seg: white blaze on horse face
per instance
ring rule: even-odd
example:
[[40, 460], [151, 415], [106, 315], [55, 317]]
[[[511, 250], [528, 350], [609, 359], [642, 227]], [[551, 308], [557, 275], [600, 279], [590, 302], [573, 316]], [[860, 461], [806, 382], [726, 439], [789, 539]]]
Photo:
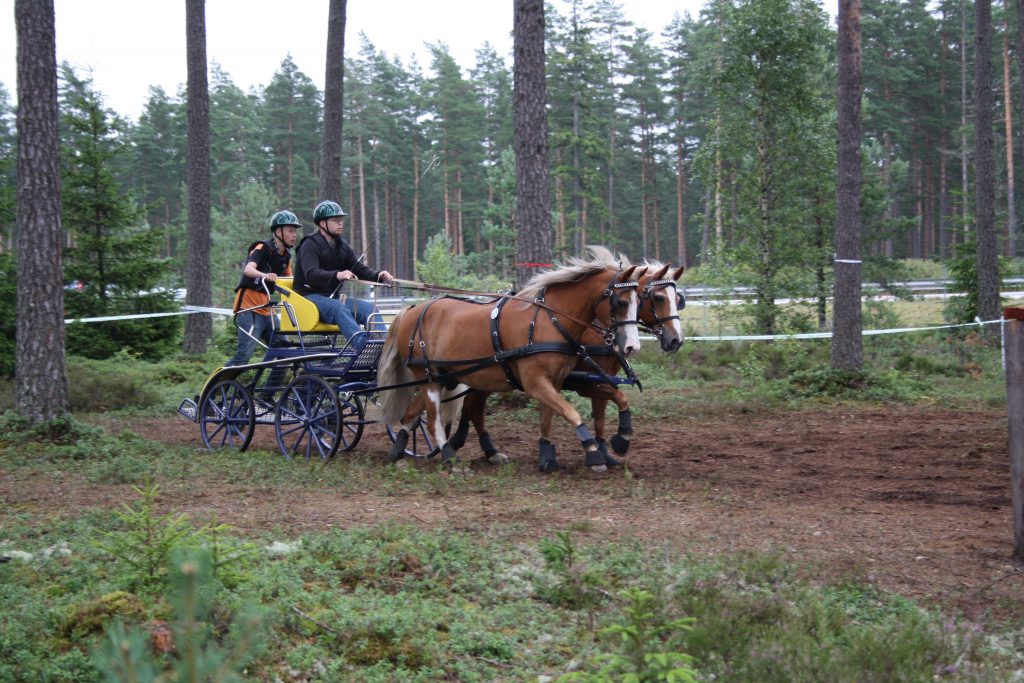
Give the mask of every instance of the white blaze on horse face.
[[433, 426], [434, 437], [437, 444], [441, 445], [445, 443], [447, 439], [442, 421], [441, 412], [441, 408], [442, 404], [440, 398], [440, 391], [433, 388], [428, 388], [425, 393], [428, 401], [434, 405], [435, 409], [435, 418]]
[[623, 329], [625, 330], [625, 340], [623, 346], [623, 354], [628, 357], [640, 350], [640, 343], [638, 326], [635, 322], [638, 315], [638, 294], [636, 289], [629, 289], [629, 299], [628, 310], [625, 320], [634, 322], [625, 325]]
[[[677, 339], [681, 342], [683, 341], [683, 337], [681, 320], [678, 319], [679, 312], [677, 306], [678, 297], [677, 296], [677, 292], [673, 287], [671, 294], [668, 298], [670, 303], [669, 317], [676, 317], [676, 319], [670, 320], [671, 328], [675, 333]], [[666, 289], [666, 294], [669, 292]]]

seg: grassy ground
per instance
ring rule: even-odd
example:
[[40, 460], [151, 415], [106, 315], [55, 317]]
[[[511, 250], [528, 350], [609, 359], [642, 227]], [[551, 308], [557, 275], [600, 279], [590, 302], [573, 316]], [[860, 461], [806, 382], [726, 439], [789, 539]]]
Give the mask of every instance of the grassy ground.
[[[109, 434], [76, 420], [44, 431], [27, 430], [9, 415], [0, 429], [0, 472], [9, 477], [44, 479], [62, 471], [73, 481], [138, 488], [121, 509], [56, 509], [3, 505], [0, 516], [0, 575], [0, 681], [155, 680], [159, 672], [181, 672], [163, 680], [189, 680], [188, 667], [215, 680], [431, 681], [618, 680], [680, 680], [723, 681], [1021, 681], [1020, 622], [978, 625], [847, 577], [836, 581], [770, 554], [742, 553], [708, 559], [637, 542], [612, 545], [582, 543], [577, 528], [553, 529], [542, 542], [524, 543], [517, 525], [427, 530], [395, 524], [301, 533], [284, 528], [243, 534], [212, 520], [189, 520], [158, 506], [159, 486], [238, 480], [276, 486], [328, 488], [341, 496], [370, 489], [391, 495], [488, 493], [499, 498], [509, 482], [502, 473], [461, 483], [437, 474], [409, 473], [354, 463], [346, 468], [283, 467], [279, 461], [232, 455], [199, 461], [191, 448], [172, 447], [131, 433]], [[634, 366], [646, 385], [641, 420], [722, 409], [793, 410], [808, 406], [839, 403], [935, 403], [947, 406], [1000, 406], [1005, 399], [999, 352], [970, 333], [942, 332], [866, 339], [866, 372], [852, 378], [827, 371], [828, 341], [689, 344], [675, 356], [646, 351]], [[224, 354], [218, 351], [203, 359], [178, 359], [151, 366], [128, 359], [71, 362], [73, 405], [82, 415], [167, 415], [183, 396], [192, 396]], [[161, 632], [171, 631], [174, 651], [162, 651]], [[533, 409], [512, 399], [502, 407], [514, 413]], [[896, 308], [887, 320], [912, 325]], [[914, 308], [924, 321], [933, 313]]]

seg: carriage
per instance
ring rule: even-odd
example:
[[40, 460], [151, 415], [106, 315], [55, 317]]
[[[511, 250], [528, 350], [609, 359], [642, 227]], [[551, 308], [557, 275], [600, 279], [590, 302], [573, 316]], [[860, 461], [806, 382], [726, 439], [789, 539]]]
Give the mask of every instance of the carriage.
[[[448, 390], [448, 401], [461, 395], [451, 391], [468, 375], [472, 379], [499, 366], [514, 387], [510, 364], [525, 367], [541, 356], [568, 356], [570, 366], [577, 355], [588, 363], [567, 377], [578, 384], [603, 384], [618, 394], [617, 385], [636, 382], [635, 376], [609, 376], [587, 354], [598, 349], [575, 341], [584, 328], [595, 325], [537, 300], [527, 302], [533, 313], [530, 342], [505, 349], [483, 329], [483, 338], [496, 346], [484, 357], [454, 356], [444, 360], [427, 361], [424, 376], [396, 378], [395, 373], [382, 373], [382, 356], [388, 343], [398, 347], [397, 340], [387, 338], [388, 318], [374, 313], [364, 329], [346, 341], [335, 326], [321, 323], [314, 305], [293, 289], [290, 278], [277, 279], [280, 302], [273, 305], [281, 311], [280, 324], [261, 362], [240, 366], [223, 367], [211, 374], [197, 397], [182, 400], [178, 413], [198, 424], [203, 442], [209, 448], [248, 448], [258, 424], [273, 425], [277, 443], [284, 456], [329, 459], [338, 451], [351, 451], [359, 442], [366, 426], [382, 421], [393, 444], [390, 454], [392, 460], [405, 456], [423, 457], [442, 452], [446, 463], [455, 455], [437, 419], [440, 402], [431, 388], [439, 384]], [[636, 333], [639, 282], [628, 280], [634, 269], [592, 268], [595, 276], [612, 279], [592, 282], [579, 314], [592, 319], [603, 301], [614, 301], [621, 286], [634, 302], [628, 316], [609, 305], [600, 346], [607, 349], [630, 324]], [[484, 303], [463, 297], [443, 297], [445, 305], [466, 308], [477, 321], [491, 319], [491, 332], [497, 332], [502, 305], [518, 297], [508, 292]], [[562, 338], [534, 343], [532, 330], [542, 309], [558, 329], [560, 315], [566, 326], [579, 328], [571, 335], [561, 328]], [[679, 317], [656, 310], [653, 299], [648, 317], [661, 326]], [[675, 286], [675, 280], [653, 280], [648, 276], [645, 293], [656, 287]], [[585, 429], [581, 433], [577, 414], [575, 427], [585, 450], [593, 443]], [[410, 391], [431, 398], [426, 405], [414, 409]], [[558, 399], [542, 401], [542, 426], [544, 410], [559, 412]], [[368, 407], [379, 404], [386, 420], [368, 417]], [[421, 304], [420, 322], [438, 299]], [[482, 410], [480, 422], [473, 421], [482, 438]], [[673, 351], [682, 338], [673, 335]], [[479, 386], [489, 392], [502, 389]], [[629, 369], [620, 352], [620, 363]]]
[[[388, 314], [373, 313], [365, 329], [346, 341], [336, 326], [321, 322], [315, 305], [293, 289], [291, 277], [276, 280], [280, 301], [273, 304], [281, 319], [261, 362], [217, 368], [208, 378], [197, 397], [182, 399], [177, 412], [198, 425], [203, 444], [209, 449], [230, 448], [244, 451], [250, 445], [257, 425], [272, 425], [278, 446], [284, 456], [329, 459], [338, 451], [347, 452], [357, 447], [366, 426], [376, 422], [365, 415], [377, 392], [376, 371], [387, 328]], [[407, 456], [429, 456], [438, 452], [427, 430], [418, 428], [407, 446]]]

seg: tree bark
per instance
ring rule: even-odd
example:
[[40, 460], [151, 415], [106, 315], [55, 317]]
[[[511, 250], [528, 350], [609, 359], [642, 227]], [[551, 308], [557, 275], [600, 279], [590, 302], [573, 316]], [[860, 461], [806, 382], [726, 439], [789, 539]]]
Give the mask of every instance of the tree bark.
[[[209, 98], [207, 72], [205, 16], [205, 0], [186, 0], [187, 64], [187, 149], [188, 239], [185, 270], [187, 291], [186, 304], [207, 307], [211, 306], [210, 252], [211, 248], [210, 221], [210, 155], [209, 132]], [[187, 354], [204, 354], [212, 334], [212, 323], [210, 313], [199, 313], [186, 316], [183, 351]]]
[[18, 96], [16, 120], [17, 134], [17, 248], [16, 401], [18, 414], [33, 424], [54, 420], [66, 413], [68, 398], [65, 353], [59, 153], [57, 74], [55, 51], [55, 21], [53, 0], [16, 0], [15, 7], [17, 42], [17, 82]]
[[831, 368], [839, 370], [860, 370], [863, 365], [861, 294], [862, 173], [861, 160], [861, 7], [860, 0], [840, 0], [838, 19], [838, 140], [835, 248], [836, 252], [834, 293], [833, 334], [831, 353]]
[[514, 0], [514, 23], [513, 50], [514, 54], [513, 85], [517, 187], [516, 222], [518, 236], [517, 245], [517, 279], [520, 286], [551, 261], [553, 239], [550, 189], [548, 132], [546, 112], [545, 51], [544, 35], [545, 21], [543, 0]]
[[329, 10], [324, 101], [324, 116], [320, 160], [320, 173], [319, 194], [321, 199], [341, 198], [342, 194], [342, 153], [344, 97], [344, 52], [347, 0], [330, 0]]
[[[978, 315], [984, 320], [994, 320], [1000, 318], [999, 295], [999, 275], [994, 214], [995, 192], [992, 74], [991, 52], [992, 40], [991, 0], [975, 0], [976, 24], [974, 97], [975, 109], [975, 177], [976, 203], [975, 214], [977, 245], [976, 259], [978, 294]], [[985, 332], [998, 335], [998, 328], [990, 328]]]
[[1007, 232], [1006, 255], [1012, 258], [1016, 255], [1016, 239], [1017, 225], [1015, 203], [1015, 179], [1013, 121], [1010, 57], [1009, 52], [1009, 0], [1004, 0], [1003, 45], [1003, 84], [1005, 147], [1007, 171]]

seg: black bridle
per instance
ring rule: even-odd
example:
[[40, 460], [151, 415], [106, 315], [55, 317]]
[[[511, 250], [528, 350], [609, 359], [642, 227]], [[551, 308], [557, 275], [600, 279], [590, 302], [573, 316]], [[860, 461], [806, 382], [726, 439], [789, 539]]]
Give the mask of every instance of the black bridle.
[[[659, 336], [663, 335], [665, 323], [674, 320], [680, 320], [678, 313], [685, 308], [685, 297], [678, 289], [676, 281], [671, 279], [650, 280], [639, 295], [641, 311], [644, 305], [650, 304], [653, 321], [649, 325], [645, 324], [651, 332]], [[677, 314], [669, 316], [660, 316], [656, 314], [653, 298], [654, 291], [660, 289], [667, 289], [669, 286], [675, 291], [677, 306]]]
[[[640, 326], [639, 318], [623, 320], [618, 320], [617, 315], [618, 310], [624, 307], [628, 308], [628, 303], [623, 302], [619, 292], [628, 289], [637, 290], [639, 286], [639, 281], [621, 282], [615, 282], [622, 272], [621, 270], [614, 274], [602, 297], [609, 300], [609, 309], [610, 324], [604, 331], [604, 342], [610, 346], [615, 342], [619, 328], [630, 325]], [[638, 292], [637, 317], [642, 306]]]

